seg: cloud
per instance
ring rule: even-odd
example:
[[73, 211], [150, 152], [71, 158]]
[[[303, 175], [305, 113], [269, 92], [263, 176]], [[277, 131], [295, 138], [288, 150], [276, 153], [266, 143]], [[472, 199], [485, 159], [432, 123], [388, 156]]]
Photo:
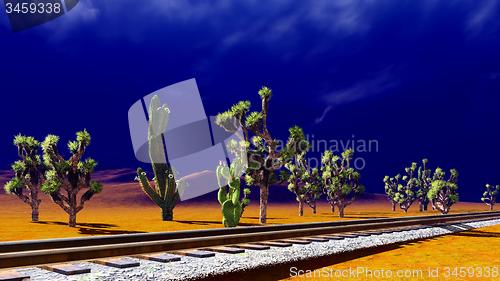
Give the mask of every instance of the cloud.
[[472, 10], [469, 14], [466, 20], [465, 24], [465, 28], [472, 36], [484, 30], [484, 28], [493, 20], [497, 20], [494, 18], [497, 5], [497, 0], [487, 0], [480, 2], [481, 4], [477, 8]]
[[322, 99], [327, 105], [327, 106], [320, 117], [316, 118], [314, 124], [318, 124], [322, 122], [330, 111], [336, 107], [345, 104], [351, 103], [376, 95], [383, 93], [395, 87], [399, 83], [394, 77], [392, 67], [388, 67], [375, 74], [373, 78], [362, 80], [350, 86], [343, 89], [333, 91], [323, 95]]

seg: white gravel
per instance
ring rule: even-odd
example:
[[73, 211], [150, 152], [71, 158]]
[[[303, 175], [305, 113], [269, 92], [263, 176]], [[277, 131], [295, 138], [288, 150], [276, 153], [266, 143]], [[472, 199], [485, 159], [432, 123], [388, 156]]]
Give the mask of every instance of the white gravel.
[[[31, 280], [40, 281], [52, 280], [56, 281], [75, 280], [102, 281], [149, 280], [153, 281], [172, 280], [190, 280], [227, 273], [307, 259], [378, 246], [452, 233], [454, 231], [439, 227], [432, 227], [422, 229], [352, 238], [348, 238], [341, 240], [331, 240], [327, 242], [313, 242], [307, 245], [295, 245], [285, 248], [277, 248], [273, 247], [269, 250], [256, 251], [248, 250], [241, 254], [227, 254], [217, 253], [215, 257], [205, 258], [182, 257], [181, 261], [168, 263], [163, 263], [129, 258], [140, 261], [141, 267], [119, 269], [86, 262], [75, 262], [74, 264], [91, 268], [92, 273], [73, 276], [66, 276], [37, 268], [28, 268], [18, 269], [19, 272], [31, 275]], [[500, 224], [500, 219], [468, 223], [463, 224], [475, 228]]]

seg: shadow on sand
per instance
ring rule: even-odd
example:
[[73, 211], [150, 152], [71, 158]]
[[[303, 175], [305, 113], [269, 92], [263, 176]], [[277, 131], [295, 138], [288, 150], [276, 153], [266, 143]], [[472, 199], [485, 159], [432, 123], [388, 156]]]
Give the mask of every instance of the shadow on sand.
[[[107, 229], [118, 226], [113, 224], [95, 223], [77, 223], [75, 228], [78, 229], [79, 234], [90, 235], [105, 235], [124, 234], [141, 233], [145, 233], [140, 231], [131, 231], [115, 229]], [[39, 222], [32, 222], [37, 224], [54, 225], [60, 225], [67, 226], [67, 222], [51, 221], [37, 221]]]
[[[175, 222], [186, 224], [199, 225], [222, 225], [221, 222], [222, 221], [199, 221], [201, 220], [196, 221], [190, 220], [189, 221], [183, 220], [175, 220]], [[260, 224], [252, 223], [239, 223], [239, 226], [255, 226]]]

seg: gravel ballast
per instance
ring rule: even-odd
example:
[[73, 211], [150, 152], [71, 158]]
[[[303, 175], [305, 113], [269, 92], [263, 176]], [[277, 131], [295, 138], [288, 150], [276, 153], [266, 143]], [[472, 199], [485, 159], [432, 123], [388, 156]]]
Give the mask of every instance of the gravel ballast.
[[268, 250], [248, 250], [240, 254], [231, 254], [217, 253], [214, 257], [198, 258], [183, 256], [179, 262], [163, 263], [128, 257], [126, 259], [140, 262], [140, 267], [122, 269], [110, 267], [89, 262], [73, 262], [72, 264], [90, 268], [92, 273], [72, 276], [66, 276], [35, 267], [18, 269], [18, 272], [31, 276], [31, 280], [40, 281], [52, 280], [56, 281], [71, 280], [107, 281], [154, 280], [192, 280], [252, 269], [302, 260], [333, 255], [345, 252], [421, 239], [467, 230], [467, 228], [477, 228], [500, 224], [500, 219], [466, 223], [445, 227], [431, 227], [399, 232], [378, 234], [353, 238], [346, 238], [342, 240], [331, 240], [327, 242], [312, 242], [306, 245], [293, 244], [293, 246], [284, 248], [272, 247]]

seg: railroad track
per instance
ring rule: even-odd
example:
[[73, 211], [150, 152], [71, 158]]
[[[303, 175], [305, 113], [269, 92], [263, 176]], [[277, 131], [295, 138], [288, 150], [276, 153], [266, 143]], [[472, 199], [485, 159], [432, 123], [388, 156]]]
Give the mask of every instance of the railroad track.
[[[418, 216], [398, 218], [386, 218], [314, 223], [274, 225], [201, 230], [154, 233], [125, 234], [121, 235], [24, 241], [6, 242], [0, 243], [0, 268], [8, 268], [41, 265], [64, 262], [101, 259], [94, 261], [105, 265], [108, 257], [133, 256], [153, 260], [151, 253], [169, 252], [173, 254], [203, 257], [215, 252], [230, 253], [239, 253], [247, 249], [263, 249], [271, 247], [279, 247], [291, 244], [306, 244], [312, 241], [333, 240], [348, 237], [347, 233], [354, 237], [389, 231], [408, 230], [426, 227], [494, 219], [500, 218], [500, 212], [481, 212], [477, 213], [468, 213], [444, 215]], [[127, 265], [118, 263], [108, 265], [118, 267], [127, 267]], [[174, 257], [172, 261], [179, 259]]]

